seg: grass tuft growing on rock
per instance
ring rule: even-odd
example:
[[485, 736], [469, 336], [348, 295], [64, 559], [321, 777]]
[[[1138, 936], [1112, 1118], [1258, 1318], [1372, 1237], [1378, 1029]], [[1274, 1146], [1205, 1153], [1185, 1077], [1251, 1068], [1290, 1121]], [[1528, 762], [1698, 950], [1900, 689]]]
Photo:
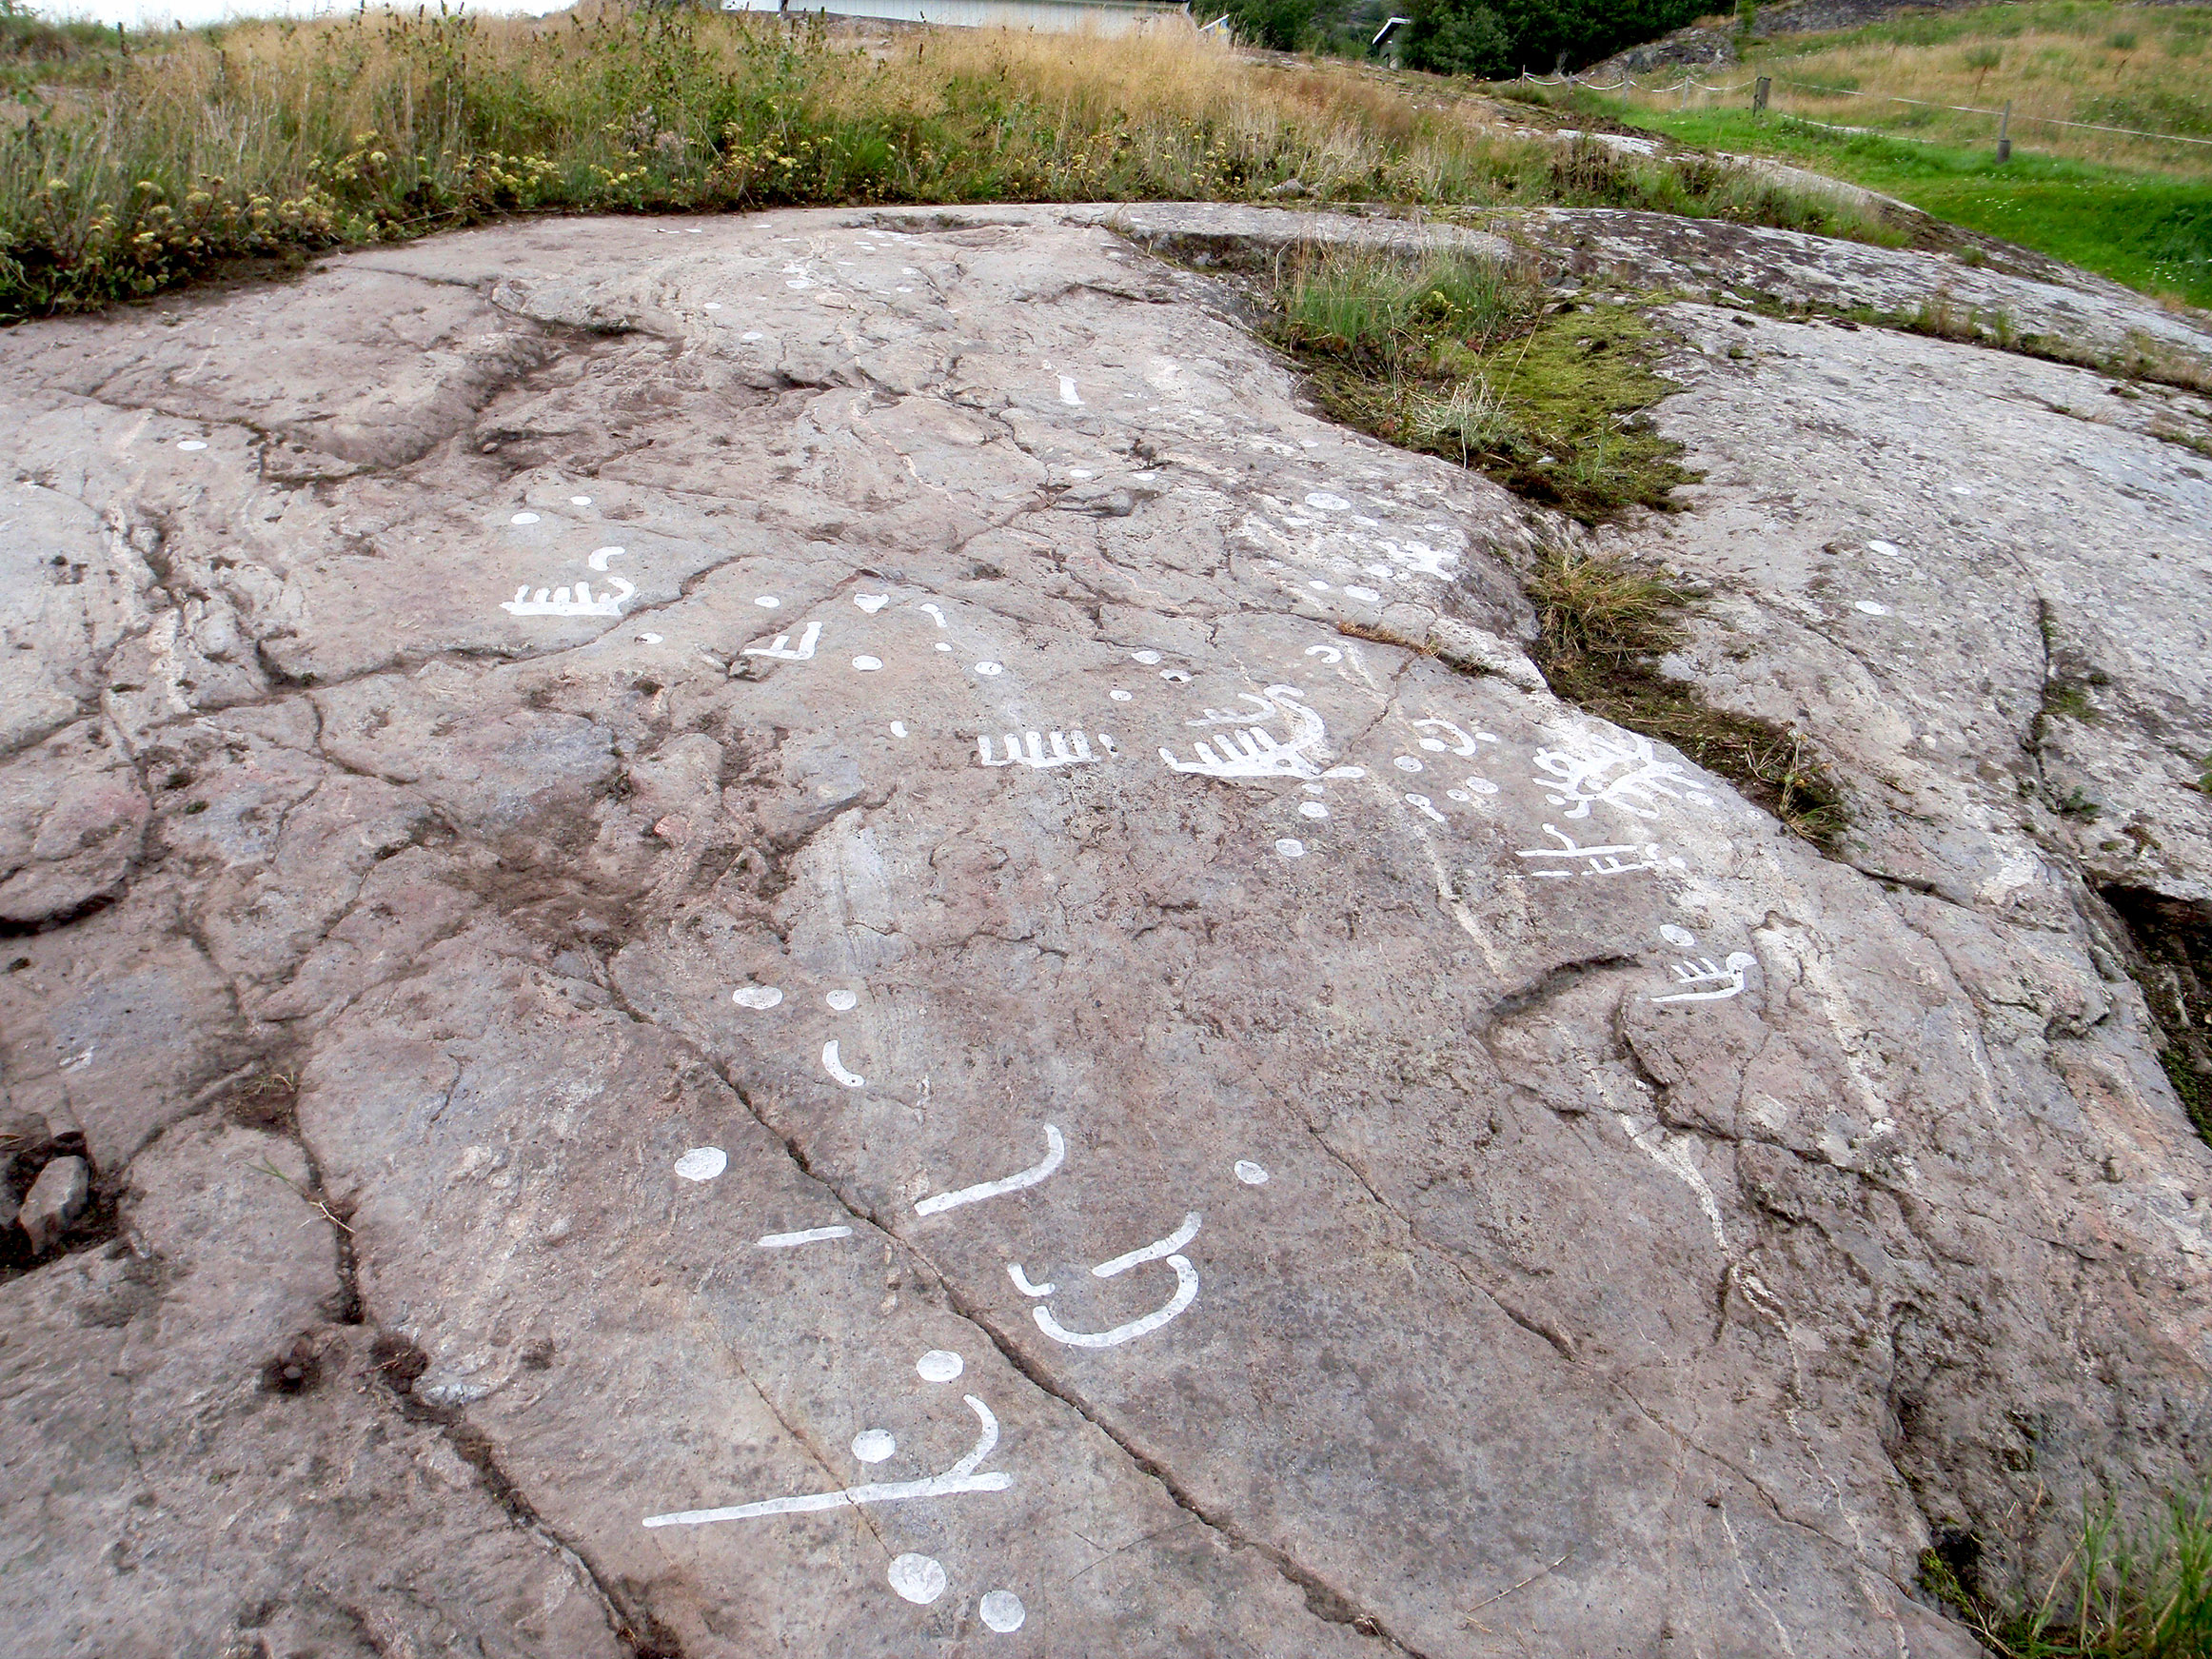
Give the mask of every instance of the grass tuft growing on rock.
[[1922, 1586], [1969, 1624], [1991, 1652], [2005, 1659], [2202, 1659], [2212, 1652], [2212, 1492], [2170, 1496], [2163, 1511], [2138, 1528], [2127, 1525], [2111, 1504], [2084, 1517], [2070, 1550], [2038, 1593], [2030, 1590], [2005, 1596], [1992, 1595], [1952, 1558], [1960, 1552], [1930, 1550], [1921, 1558]]
[[1671, 489], [1690, 477], [1673, 462], [1678, 449], [1651, 430], [1646, 412], [1675, 387], [1649, 369], [1666, 342], [1633, 306], [1549, 302], [1531, 268], [1453, 250], [1411, 260], [1385, 250], [1333, 247], [1306, 252], [1276, 279], [1274, 338], [1309, 368], [1318, 397], [1333, 417], [1399, 444], [1481, 470], [1524, 496], [1592, 523], [1636, 504], [1666, 510]]
[[1546, 550], [1525, 583], [1541, 624], [1536, 660], [1554, 694], [1619, 725], [1668, 742], [1767, 808], [1788, 829], [1826, 851], [1835, 848], [1849, 820], [1838, 780], [1807, 739], [1787, 727], [1706, 704], [1693, 685], [1660, 673], [1655, 660], [1683, 638], [1677, 618], [1687, 602], [1680, 590], [1627, 561], [1566, 550]]

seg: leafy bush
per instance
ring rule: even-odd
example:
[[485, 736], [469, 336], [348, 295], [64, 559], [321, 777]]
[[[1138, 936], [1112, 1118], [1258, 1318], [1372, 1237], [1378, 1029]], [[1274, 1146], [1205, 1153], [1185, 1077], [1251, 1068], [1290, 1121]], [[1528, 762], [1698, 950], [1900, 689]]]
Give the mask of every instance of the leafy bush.
[[1228, 0], [1226, 14], [1238, 40], [1278, 50], [1296, 50], [1306, 43], [1313, 28], [1316, 8], [1314, 0]]

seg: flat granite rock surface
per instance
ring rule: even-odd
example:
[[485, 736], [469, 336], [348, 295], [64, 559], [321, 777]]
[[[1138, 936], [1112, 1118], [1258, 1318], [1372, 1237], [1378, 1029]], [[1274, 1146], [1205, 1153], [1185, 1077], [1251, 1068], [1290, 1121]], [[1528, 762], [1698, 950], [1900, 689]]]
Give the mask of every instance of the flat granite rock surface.
[[[1674, 304], [1676, 395], [1654, 414], [1704, 474], [1676, 513], [1604, 531], [1711, 588], [1671, 669], [1719, 703], [1798, 724], [1836, 760], [1854, 829], [1827, 858], [1680, 755], [1553, 699], [1531, 662], [1522, 577], [1541, 546], [1581, 536], [1476, 475], [1329, 425], [1225, 286], [1156, 260], [1105, 209], [522, 223], [329, 260], [306, 276], [15, 328], [0, 345], [12, 474], [1, 488], [0, 1076], [12, 1142], [87, 1160], [93, 1194], [65, 1248], [0, 1282], [0, 1649], [28, 1656], [1013, 1654], [1947, 1656], [1980, 1650], [1917, 1587], [1923, 1550], [1971, 1530], [1996, 1561], [2052, 1565], [2085, 1495], [2143, 1496], [2194, 1477], [2212, 1355], [2212, 1157], [2175, 1098], [2108, 890], [2211, 899], [2208, 477], [2202, 400], [1962, 344]], [[2188, 326], [2112, 294], [1975, 272], [1977, 290], [2198, 351]], [[1922, 255], [1843, 248], [1833, 283], [1896, 292], [1961, 274]], [[1377, 641], [1439, 632], [1493, 672]], [[2088, 701], [2062, 733], [2043, 704], [2056, 674]], [[1203, 231], [1208, 208], [1146, 209], [1158, 235]], [[1576, 234], [1618, 251], [1636, 224], [1593, 216]]]

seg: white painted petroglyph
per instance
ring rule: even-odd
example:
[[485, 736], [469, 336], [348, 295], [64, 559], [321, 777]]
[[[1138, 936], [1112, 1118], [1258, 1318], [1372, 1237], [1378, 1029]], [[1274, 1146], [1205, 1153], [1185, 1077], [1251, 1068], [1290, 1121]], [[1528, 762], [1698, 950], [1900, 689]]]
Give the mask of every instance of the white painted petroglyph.
[[978, 1616], [987, 1628], [997, 1633], [1010, 1633], [1019, 1629], [1026, 1619], [1026, 1609], [1018, 1596], [1010, 1590], [998, 1589], [987, 1592], [978, 1603]]
[[1298, 815], [1304, 818], [1314, 820], [1327, 819], [1330, 815], [1328, 807], [1319, 800], [1308, 800], [1300, 803], [1297, 808]]
[[637, 591], [634, 585], [618, 575], [611, 580], [619, 592], [595, 600], [586, 582], [578, 582], [572, 589], [564, 585], [550, 591], [540, 587], [533, 597], [526, 586], [519, 587], [513, 600], [502, 602], [501, 607], [516, 617], [545, 615], [568, 617], [584, 616], [621, 617], [622, 604]]
[[761, 595], [755, 598], [754, 602], [759, 607], [769, 609], [780, 608], [781, 602], [779, 597], [771, 595]]
[[1872, 601], [1862, 600], [1854, 602], [1854, 609], [1866, 615], [1880, 617], [1891, 614], [1888, 606]]
[[593, 498], [585, 495], [577, 495], [569, 497], [570, 504], [582, 507], [593, 504]]
[[534, 524], [540, 522], [540, 515], [533, 512], [523, 511], [515, 513], [510, 519], [510, 524], [519, 525]]
[[852, 660], [852, 665], [856, 671], [872, 672], [880, 670], [883, 666], [881, 660], [870, 655], [859, 655]]
[[618, 545], [600, 547], [587, 556], [587, 566], [595, 572], [606, 573], [609, 562], [613, 558], [626, 556], [626, 548]]
[[1441, 580], [1450, 580], [1455, 572], [1455, 555], [1432, 548], [1424, 543], [1409, 541], [1402, 543], [1385, 539], [1378, 543], [1380, 547], [1394, 563], [1411, 567], [1418, 573]]
[[1170, 1301], [1158, 1310], [1108, 1331], [1093, 1333], [1068, 1331], [1054, 1318], [1048, 1306], [1040, 1305], [1033, 1309], [1033, 1319], [1047, 1336], [1065, 1345], [1085, 1349], [1100, 1349], [1122, 1345], [1166, 1326], [1194, 1303], [1199, 1291], [1199, 1277], [1188, 1259], [1177, 1253], [1165, 1256], [1166, 1264], [1176, 1274], [1177, 1289]]
[[1471, 795], [1466, 790], [1455, 788], [1450, 788], [1445, 791], [1447, 799], [1458, 803], [1470, 803], [1472, 799]]
[[764, 339], [765, 335], [760, 330], [748, 330], [740, 337], [744, 343], [756, 343]]
[[823, 625], [818, 621], [812, 621], [805, 624], [800, 646], [794, 649], [788, 647], [788, 634], [778, 634], [769, 646], [748, 646], [742, 648], [742, 655], [798, 662], [811, 661]]
[[986, 661], [975, 663], [975, 672], [981, 677], [996, 677], [1003, 672], [1003, 665], [994, 661]]
[[[1550, 823], [1545, 823], [1543, 829], [1562, 844], [1557, 848], [1516, 851], [1516, 858], [1582, 862], [1584, 870], [1538, 868], [1530, 873], [1536, 878], [1568, 879], [1578, 873], [1594, 876], [1608, 876], [1659, 868], [1659, 846], [1653, 842], [1641, 845], [1623, 843], [1584, 848]], [[1622, 863], [1622, 855], [1641, 855], [1641, 862]]]
[[900, 1554], [890, 1563], [887, 1573], [888, 1582], [896, 1593], [910, 1603], [928, 1605], [940, 1597], [947, 1587], [947, 1576], [941, 1564], [929, 1556], [911, 1552]]
[[865, 613], [874, 614], [884, 608], [890, 602], [890, 596], [886, 594], [857, 594], [853, 598], [854, 604]]
[[1188, 683], [1193, 677], [1188, 672], [1175, 669], [1162, 669], [1158, 677], [1169, 683]]
[[1073, 406], [1081, 406], [1084, 403], [1077, 391], [1076, 385], [1073, 377], [1064, 374], [1058, 376], [1059, 393], [1061, 404]]
[[1006, 1268], [1011, 1280], [1021, 1294], [1033, 1298], [1048, 1296], [1055, 1293], [1057, 1286], [1049, 1281], [1041, 1285], [1032, 1283], [1028, 1278], [1021, 1265], [1017, 1263], [1009, 1263]]
[[206, 450], [208, 446], [207, 441], [192, 439], [179, 441], [175, 446], [181, 451], [192, 452]]
[[1410, 773], [1417, 773], [1424, 770], [1424, 763], [1417, 758], [1406, 755], [1395, 756], [1392, 763], [1399, 770]]
[[1746, 989], [1746, 970], [1757, 966], [1757, 957], [1746, 952], [1733, 952], [1727, 957], [1724, 965], [1716, 967], [1709, 958], [1685, 960], [1670, 967], [1674, 981], [1678, 986], [1692, 987], [1669, 996], [1651, 997], [1654, 1003], [1692, 1002], [1733, 998]]
[[779, 1498], [722, 1508], [673, 1512], [644, 1517], [646, 1528], [707, 1524], [781, 1514], [813, 1512], [977, 1491], [1001, 1491], [1013, 1485], [1013, 1476], [1001, 1471], [975, 1472], [997, 1443], [999, 1432], [996, 1418], [980, 1399], [971, 1394], [962, 1396], [980, 1421], [981, 1432], [974, 1448], [941, 1474], [910, 1481], [869, 1484], [822, 1493]]
[[783, 1000], [784, 994], [780, 988], [756, 984], [747, 984], [733, 990], [732, 1001], [740, 1006], [755, 1010], [764, 1010], [776, 1007]]
[[1155, 650], [1140, 649], [1130, 654], [1131, 660], [1142, 665], [1151, 666], [1158, 664], [1162, 660], [1161, 653]]
[[1470, 776], [1464, 781], [1468, 790], [1478, 796], [1494, 796], [1500, 793], [1499, 785], [1491, 780], [1475, 776]]
[[918, 607], [932, 616], [938, 628], [942, 629], [948, 625], [942, 609], [935, 602], [924, 602]]
[[638, 634], [635, 638], [635, 642], [651, 645], [662, 642], [663, 637], [658, 633], [648, 631]]
[[702, 1146], [688, 1150], [675, 1160], [673, 1168], [675, 1175], [693, 1182], [705, 1182], [720, 1176], [727, 1167], [727, 1155], [722, 1149], [711, 1146]]
[[1065, 1158], [1066, 1147], [1060, 1130], [1047, 1123], [1044, 1128], [1048, 1150], [1044, 1158], [1037, 1163], [1014, 1175], [951, 1192], [938, 1194], [921, 1200], [915, 1205], [918, 1215], [931, 1215], [1037, 1185], [1059, 1170]]
[[962, 1374], [965, 1364], [958, 1354], [950, 1351], [931, 1350], [920, 1356], [916, 1365], [917, 1373], [923, 1380], [935, 1383], [942, 1383], [954, 1380]]
[[1404, 796], [1406, 802], [1435, 822], [1442, 824], [1449, 821], [1444, 815], [1435, 810], [1430, 798], [1419, 794], [1409, 793]]
[[1274, 842], [1274, 850], [1281, 856], [1288, 859], [1303, 858], [1307, 850], [1303, 841], [1295, 838], [1280, 838]]
[[891, 1432], [879, 1429], [868, 1429], [858, 1433], [851, 1443], [851, 1450], [858, 1460], [865, 1464], [879, 1463], [889, 1458], [896, 1452], [896, 1440]]
[[1333, 591], [1331, 583], [1316, 579], [1308, 581], [1308, 587], [1313, 591], [1322, 592]]
[[848, 1012], [857, 1007], [859, 998], [856, 993], [848, 989], [839, 988], [827, 993], [824, 999], [827, 1006], [835, 1012]]
[[825, 1044], [821, 1052], [821, 1060], [825, 1070], [835, 1080], [849, 1088], [859, 1088], [864, 1086], [865, 1078], [845, 1069], [840, 1062], [839, 1040], [832, 1040]]
[[[1320, 749], [1326, 732], [1321, 717], [1301, 702], [1302, 693], [1293, 686], [1275, 685], [1267, 687], [1264, 701], [1290, 721], [1291, 739], [1286, 744], [1257, 725], [1232, 731], [1225, 737], [1195, 743], [1195, 760], [1180, 762], [1168, 748], [1160, 748], [1160, 758], [1173, 771], [1225, 779], [1279, 777], [1314, 778], [1322, 775], [1316, 760], [1325, 758]], [[1240, 693], [1243, 700], [1258, 704], [1261, 700]]]
[[1674, 924], [1669, 923], [1661, 925], [1659, 931], [1662, 940], [1679, 949], [1687, 950], [1692, 948], [1696, 943], [1695, 936], [1686, 929]]
[[1264, 1185], [1270, 1178], [1270, 1173], [1262, 1166], [1250, 1160], [1238, 1160], [1234, 1167], [1234, 1173], [1240, 1183], [1250, 1186]]
[[1382, 596], [1378, 591], [1365, 586], [1348, 585], [1341, 590], [1347, 597], [1360, 602], [1373, 604], [1381, 602]]
[[757, 1239], [757, 1249], [786, 1249], [816, 1242], [835, 1240], [852, 1236], [853, 1229], [843, 1224], [764, 1235]]
[[1471, 735], [1450, 720], [1432, 718], [1412, 722], [1415, 730], [1440, 735], [1425, 736], [1419, 740], [1419, 746], [1426, 751], [1436, 753], [1448, 752], [1463, 758], [1473, 755], [1479, 742], [1496, 743], [1498, 740], [1493, 734], [1479, 730]]
[[[1071, 741], [1057, 730], [1049, 734], [1049, 754], [1046, 736], [1033, 730], [1026, 734], [1026, 749], [1023, 738], [1010, 732], [1003, 735], [1004, 755], [995, 759], [989, 736], [978, 737], [979, 763], [985, 767], [1024, 766], [1037, 770], [1096, 762], [1099, 757], [1093, 753], [1084, 732], [1076, 730]], [[1099, 741], [1109, 754], [1113, 753], [1111, 738], [1101, 732]]]
[[1614, 736], [1593, 731], [1576, 732], [1563, 748], [1539, 750], [1534, 757], [1535, 767], [1546, 776], [1538, 780], [1539, 786], [1559, 793], [1546, 795], [1551, 804], [1570, 807], [1566, 816], [1571, 819], [1587, 819], [1591, 804], [1602, 801], [1647, 820], [1658, 818], [1661, 801], [1686, 800], [1704, 807], [1713, 802], [1679, 764], [1657, 758], [1650, 739], [1630, 732]]
[[1134, 694], [1124, 689], [1116, 688], [1109, 691], [1110, 699], [1116, 701], [1128, 701], [1133, 700]]
[[1310, 493], [1305, 497], [1306, 504], [1318, 510], [1334, 511], [1348, 509], [1352, 504], [1346, 498], [1328, 492]]
[[1162, 1258], [1178, 1253], [1195, 1237], [1200, 1228], [1202, 1218], [1199, 1213], [1188, 1213], [1179, 1226], [1168, 1235], [1094, 1267], [1091, 1271], [1095, 1276], [1103, 1278], [1116, 1276], [1144, 1262]]
[[706, 302], [703, 306], [703, 309], [709, 311], [717, 311], [722, 308], [721, 303], [717, 302]]
[[1879, 556], [1886, 558], [1901, 557], [1901, 550], [1894, 544], [1885, 540], [1871, 540], [1866, 544], [1867, 548]]
[[1364, 767], [1356, 765], [1343, 765], [1327, 769], [1321, 775], [1324, 779], [1340, 780], [1355, 780], [1364, 778], [1367, 774]]
[[893, 721], [890, 724], [891, 734], [895, 737], [902, 739], [908, 736], [908, 730], [902, 721]]
[[1334, 665], [1341, 662], [1344, 653], [1337, 647], [1317, 644], [1308, 647], [1304, 654], [1309, 657], [1319, 657], [1325, 664]]

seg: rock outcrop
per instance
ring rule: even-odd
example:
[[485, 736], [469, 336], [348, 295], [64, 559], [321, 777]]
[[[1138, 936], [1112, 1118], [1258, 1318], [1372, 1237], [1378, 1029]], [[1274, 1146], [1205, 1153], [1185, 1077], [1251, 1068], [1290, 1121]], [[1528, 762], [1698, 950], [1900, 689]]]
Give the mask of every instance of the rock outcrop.
[[[2143, 1496], [2190, 1476], [2206, 1399], [2212, 1158], [2178, 1103], [2110, 894], [2212, 902], [2205, 401], [1981, 346], [1746, 309], [1753, 292], [1846, 306], [1936, 293], [2212, 365], [2212, 339], [2101, 284], [2042, 285], [1926, 257], [1610, 214], [1533, 215], [1511, 228], [1576, 281], [1636, 265], [1694, 295], [1667, 308], [1683, 389], [1654, 415], [1706, 475], [1672, 514], [1598, 537], [1711, 589], [1671, 669], [1716, 704], [1798, 726], [1836, 762], [1855, 822], [1828, 858], [1671, 751], [1556, 701], [1529, 659], [1528, 561], [1572, 531], [1471, 473], [1327, 424], [1223, 285], [1153, 258], [1144, 241], [1228, 232], [1210, 208], [535, 222], [335, 259], [301, 278], [16, 329], [0, 352], [12, 426], [0, 812], [5, 1111], [41, 1149], [6, 1166], [13, 1198], [69, 1157], [94, 1175], [70, 1230], [0, 1288], [6, 1648], [24, 1654], [485, 1654], [1040, 1653], [1956, 1655], [1977, 1647], [1915, 1587], [1923, 1550], [1971, 1531], [1993, 1563], [2040, 1565], [2085, 1495]], [[1235, 236], [1376, 235], [1356, 222], [1245, 209]]]

